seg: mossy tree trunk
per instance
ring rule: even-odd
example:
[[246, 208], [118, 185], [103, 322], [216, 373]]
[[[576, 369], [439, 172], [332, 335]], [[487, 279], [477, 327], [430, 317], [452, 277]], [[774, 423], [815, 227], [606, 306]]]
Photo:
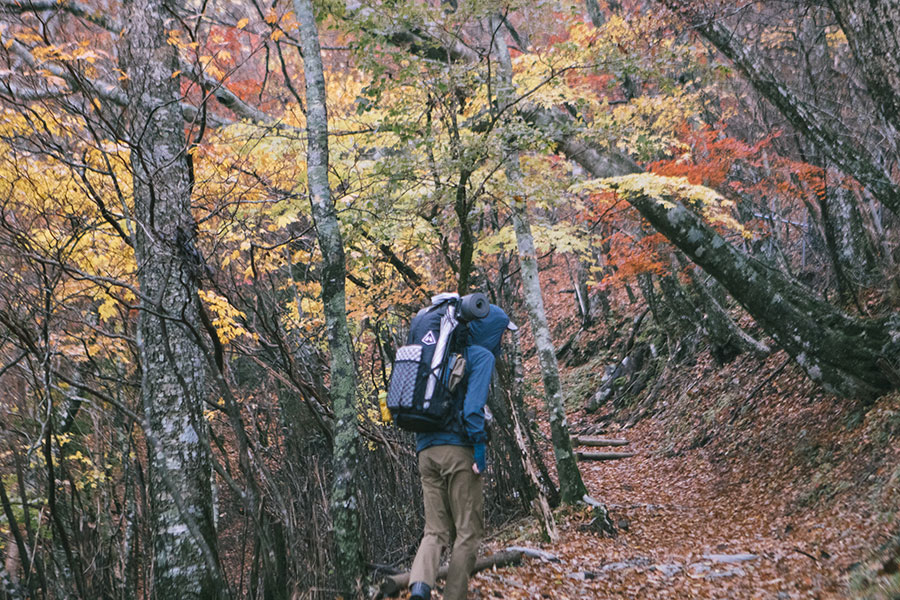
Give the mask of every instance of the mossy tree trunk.
[[657, 197], [641, 191], [626, 178], [611, 181], [611, 185], [661, 233], [699, 266], [716, 279], [757, 321], [776, 342], [789, 353], [810, 378], [832, 393], [853, 398], [870, 399], [900, 385], [900, 314], [878, 319], [855, 318], [818, 299], [814, 294], [775, 270], [752, 259], [733, 246], [676, 198], [671, 196]]
[[[562, 502], [573, 504], [581, 501], [588, 492], [582, 479], [572, 447], [564, 405], [558, 364], [544, 308], [538, 270], [537, 256], [527, 210], [527, 201], [521, 196], [516, 196], [512, 204], [514, 229], [516, 237], [524, 297], [539, 359], [546, 406], [549, 418]], [[512, 68], [505, 32], [498, 18], [492, 24], [495, 31], [495, 42], [500, 65], [499, 70], [500, 83], [498, 93], [499, 104], [502, 106], [513, 100]], [[510, 188], [514, 190], [519, 186], [522, 178], [519, 162], [519, 153], [514, 149], [510, 149], [506, 165], [506, 176]]]
[[205, 360], [195, 334], [199, 327], [197, 308], [197, 265], [191, 262], [196, 226], [191, 212], [189, 167], [177, 79], [172, 76], [177, 69], [176, 49], [167, 42], [167, 31], [172, 28], [172, 8], [160, 0], [126, 0], [127, 26], [121, 39], [120, 65], [127, 78], [123, 82], [129, 102], [127, 123], [136, 220], [134, 245], [141, 296], [141, 308], [137, 336], [142, 372], [141, 390], [149, 452], [151, 520], [154, 540], [152, 598], [223, 598], [226, 585], [219, 566], [211, 494], [211, 458], [203, 413], [204, 399], [208, 392]]
[[330, 370], [330, 392], [335, 420], [333, 442], [333, 480], [330, 499], [335, 543], [337, 584], [344, 593], [355, 593], [363, 576], [362, 546], [360, 536], [359, 505], [355, 478], [359, 437], [357, 428], [356, 385], [355, 368], [346, 314], [345, 285], [346, 270], [342, 236], [328, 180], [328, 140], [325, 79], [314, 9], [310, 0], [294, 0], [293, 5], [299, 23], [306, 85], [308, 147], [307, 152], [307, 173], [311, 205], [323, 262], [322, 277], [322, 296], [328, 332], [328, 344], [331, 355]]

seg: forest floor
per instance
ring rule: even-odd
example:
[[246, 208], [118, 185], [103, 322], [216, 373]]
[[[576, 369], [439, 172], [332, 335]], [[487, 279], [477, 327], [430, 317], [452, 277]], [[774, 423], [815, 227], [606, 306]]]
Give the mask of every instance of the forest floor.
[[[611, 462], [581, 462], [581, 470], [591, 496], [606, 503], [620, 531], [614, 539], [589, 530], [590, 512], [570, 507], [556, 510], [561, 539], [556, 544], [542, 543], [535, 521], [518, 522], [494, 532], [486, 541], [487, 554], [512, 545], [535, 547], [557, 556], [558, 562], [526, 558], [522, 565], [478, 573], [470, 585], [470, 598], [542, 599], [633, 598], [776, 599], [853, 597], [861, 573], [875, 573], [882, 563], [872, 551], [884, 546], [897, 531], [900, 501], [900, 394], [885, 398], [865, 412], [855, 411], [847, 403], [822, 395], [790, 366], [782, 370], [785, 356], [779, 352], [763, 363], [747, 358], [721, 369], [705, 358], [671, 376], [653, 415], [640, 420], [632, 427], [606, 423], [606, 437], [625, 437], [631, 445], [612, 449], [636, 451], [635, 457]], [[570, 426], [575, 433], [595, 426], [603, 417], [572, 410]], [[746, 396], [771, 374], [773, 379], [751, 399]], [[891, 592], [875, 597], [897, 598]]]

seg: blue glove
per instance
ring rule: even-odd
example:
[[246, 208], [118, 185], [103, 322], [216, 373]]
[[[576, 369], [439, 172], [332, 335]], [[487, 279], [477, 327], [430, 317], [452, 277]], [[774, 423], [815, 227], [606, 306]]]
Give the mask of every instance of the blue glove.
[[474, 451], [474, 463], [478, 470], [479, 474], [483, 474], [486, 469], [486, 448], [484, 443], [477, 443], [473, 445]]

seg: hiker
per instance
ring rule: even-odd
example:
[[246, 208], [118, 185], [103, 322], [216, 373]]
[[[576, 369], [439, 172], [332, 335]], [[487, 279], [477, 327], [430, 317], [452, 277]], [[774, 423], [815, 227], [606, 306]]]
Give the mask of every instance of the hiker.
[[501, 308], [491, 303], [487, 316], [469, 322], [465, 351], [467, 384], [465, 390], [461, 422], [451, 423], [445, 430], [417, 434], [417, 456], [423, 491], [425, 516], [424, 534], [410, 572], [410, 600], [429, 600], [436, 578], [442, 550], [455, 536], [444, 593], [445, 600], [466, 600], [469, 576], [474, 566], [483, 531], [483, 474], [486, 467], [485, 445], [487, 441], [485, 410], [494, 363], [499, 356], [502, 333], [508, 328], [514, 330], [515, 326]]

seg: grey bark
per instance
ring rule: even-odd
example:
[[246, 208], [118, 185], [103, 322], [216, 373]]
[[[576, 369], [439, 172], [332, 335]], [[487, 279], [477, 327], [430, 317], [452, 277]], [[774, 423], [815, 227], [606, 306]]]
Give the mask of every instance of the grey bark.
[[[844, 183], [842, 174], [834, 169], [829, 169], [818, 147], [810, 143], [803, 144], [798, 140], [804, 156], [809, 156], [822, 167], [825, 180], [825, 194], [816, 193], [821, 216], [822, 233], [837, 283], [838, 290], [845, 303], [855, 303], [858, 289], [872, 283], [879, 276], [872, 244], [862, 224], [861, 210], [866, 209], [852, 189]], [[820, 115], [841, 115], [842, 105], [831, 96], [826, 88], [839, 76], [834, 71], [834, 61], [824, 28], [817, 23], [817, 13], [826, 11], [811, 8], [810, 14], [800, 20], [796, 36], [804, 66], [805, 80], [813, 105], [821, 108]], [[820, 19], [831, 20], [831, 15], [820, 15]]]
[[306, 85], [308, 145], [307, 150], [307, 174], [312, 211], [323, 261], [322, 278], [322, 297], [328, 332], [328, 344], [330, 352], [331, 397], [335, 419], [333, 443], [333, 479], [330, 498], [336, 555], [337, 584], [343, 592], [351, 592], [356, 589], [363, 575], [362, 545], [360, 538], [359, 506], [355, 481], [359, 436], [357, 428], [356, 375], [346, 314], [345, 287], [346, 270], [342, 236], [328, 181], [328, 154], [326, 92], [323, 66], [314, 9], [310, 0], [294, 0], [293, 5], [299, 23]]
[[659, 287], [665, 307], [664, 313], [666, 317], [666, 327], [674, 330], [676, 336], [683, 339], [687, 337], [694, 338], [697, 331], [701, 325], [702, 317], [677, 277], [672, 271], [659, 277]]
[[34, 586], [27, 585], [31, 572], [28, 549], [26, 545], [1, 478], [0, 479], [0, 502], [10, 534], [6, 544], [6, 555], [4, 559], [4, 572], [9, 575], [3, 586], [11, 597], [19, 597], [19, 590], [20, 584], [18, 574], [20, 567], [25, 576], [25, 586], [29, 587], [32, 594], [34, 594]]
[[[501, 477], [508, 478], [515, 493], [526, 500], [535, 517], [539, 519], [547, 539], [554, 542], [558, 540], [558, 532], [551, 506], [559, 503], [558, 495], [530, 429], [523, 398], [524, 376], [520, 348], [520, 332], [516, 331], [503, 343], [506, 359], [497, 366], [497, 384], [492, 386], [494, 391], [488, 399], [494, 414], [495, 424], [492, 428], [492, 459], [503, 472]], [[507, 499], [513, 491], [505, 491]], [[501, 478], [495, 478], [494, 486]], [[499, 473], [496, 467], [494, 473]]]
[[630, 193], [623, 195], [650, 223], [694, 262], [719, 281], [815, 382], [834, 394], [868, 400], [900, 385], [897, 367], [900, 363], [900, 316], [865, 320], [851, 317], [824, 302], [779, 272], [751, 259], [734, 247], [673, 197], [655, 198], [641, 193]]
[[191, 213], [189, 171], [177, 80], [172, 78], [177, 62], [175, 48], [167, 43], [166, 31], [172, 28], [172, 15], [161, 0], [128, 0], [125, 4], [128, 25], [121, 42], [120, 63], [128, 77], [125, 83], [129, 110], [128, 126], [136, 221], [135, 255], [142, 298], [137, 337], [142, 369], [141, 393], [149, 442], [151, 522], [154, 536], [152, 597], [163, 598], [217, 598], [226, 594], [219, 570], [210, 488], [211, 460], [206, 438], [203, 399], [207, 392], [206, 372], [201, 352], [192, 333], [198, 322], [196, 273], [187, 256], [194, 239], [194, 221]]
[[456, 194], [454, 208], [459, 223], [460, 233], [460, 242], [458, 284], [457, 293], [464, 295], [468, 292], [473, 263], [475, 239], [472, 232], [471, 224], [468, 218], [469, 206], [467, 186], [470, 173], [467, 167], [463, 166], [460, 173], [459, 180], [456, 187]]
[[767, 356], [771, 351], [767, 345], [755, 339], [737, 325], [706, 286], [693, 271], [688, 271], [699, 307], [702, 311], [704, 326], [711, 340], [725, 346], [730, 346], [741, 352], [749, 352], [760, 358]]
[[581, 445], [593, 447], [620, 446], [625, 446], [630, 443], [628, 439], [608, 438], [603, 438], [587, 436], [573, 436], [573, 443], [577, 445]]
[[900, 132], [900, 0], [863, 1], [859, 0], [829, 0], [828, 4], [835, 14], [849, 42], [857, 62], [863, 71], [870, 94], [886, 120], [892, 125], [896, 132]]
[[[578, 467], [571, 443], [563, 399], [557, 359], [546, 318], [540, 285], [536, 251], [527, 212], [527, 201], [516, 199], [512, 204], [513, 220], [517, 243], [524, 297], [540, 363], [546, 406], [549, 417], [562, 501], [569, 504], [579, 503], [587, 492]], [[512, 69], [505, 33], [495, 18], [495, 40], [500, 66], [499, 71], [500, 83], [498, 95], [501, 104], [505, 104], [513, 98]], [[506, 175], [511, 187], [515, 188], [522, 179], [517, 151], [511, 149], [506, 164]]]
[[[892, 179], [888, 171], [866, 149], [847, 143], [844, 136], [824, 122], [803, 102], [790, 92], [763, 63], [759, 57], [754, 55], [741, 45], [739, 39], [722, 21], [722, 17], [699, 10], [691, 0], [659, 0], [665, 5], [684, 18], [687, 23], [695, 29], [735, 64], [758, 93], [774, 105], [789, 122], [828, 157], [830, 161], [868, 187], [872, 193], [888, 210], [900, 216], [900, 188]], [[899, 24], [895, 12], [893, 17], [886, 17], [885, 31]], [[873, 73], [880, 67], [864, 65], [864, 69], [872, 69]]]
[[[840, 181], [827, 181], [826, 196], [819, 199], [826, 242], [830, 247], [838, 276], [846, 279], [848, 285], [855, 289], [873, 283], [878, 273], [878, 262], [871, 241], [865, 228], [859, 204], [853, 190], [842, 185]], [[826, 178], [830, 174], [826, 170]]]
[[589, 328], [593, 321], [591, 302], [588, 285], [588, 275], [584, 263], [580, 257], [575, 256], [573, 260], [575, 265], [571, 264], [569, 257], [566, 257], [566, 261], [571, 280], [573, 284], [573, 292], [577, 310], [581, 318], [581, 322], [582, 328]]
[[593, 26], [599, 28], [605, 23], [605, 16], [602, 11], [597, 0], [585, 0], [586, 10]]
[[[666, 328], [667, 332], [678, 331], [681, 339], [689, 338], [698, 330], [708, 342], [711, 354], [718, 364], [728, 363], [743, 352], [750, 352], [759, 357], [765, 357], [770, 351], [766, 345], [757, 341], [739, 327], [692, 270], [688, 268], [687, 272], [691, 286], [683, 286], [676, 275], [670, 274], [660, 277], [660, 288], [667, 304], [662, 316], [668, 324]], [[676, 272], [689, 263], [680, 253], [672, 256], [672, 272]], [[652, 309], [655, 302], [648, 300]], [[645, 296], [650, 297], [645, 290]]]
[[657, 325], [661, 327], [665, 327], [666, 315], [659, 304], [653, 280], [653, 275], [650, 273], [639, 273], [637, 277], [639, 288], [640, 289]]

